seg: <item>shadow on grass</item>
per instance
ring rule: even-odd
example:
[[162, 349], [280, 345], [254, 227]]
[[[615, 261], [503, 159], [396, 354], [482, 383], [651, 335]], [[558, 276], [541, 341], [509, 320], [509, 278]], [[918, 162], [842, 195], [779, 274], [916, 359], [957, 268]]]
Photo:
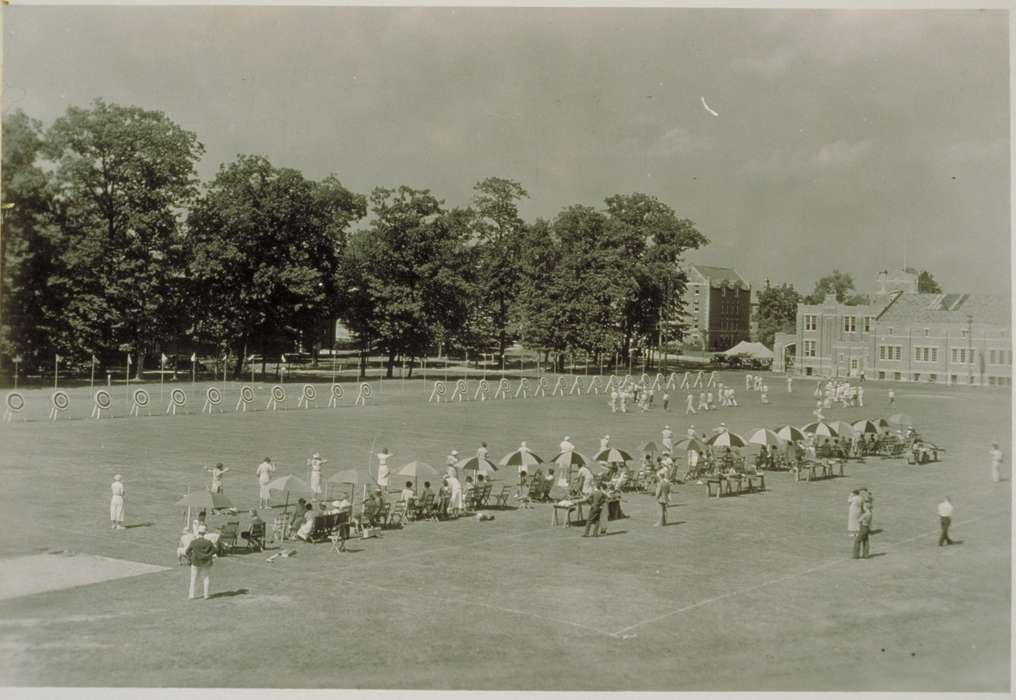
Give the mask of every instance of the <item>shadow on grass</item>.
[[873, 553], [869, 554], [867, 558], [870, 559], [886, 556], [888, 554], [885, 552], [875, 552], [877, 553]]
[[600, 536], [610, 536], [626, 534], [629, 531], [623, 530], [616, 530], [614, 531], [609, 531], [605, 533], [601, 533]]
[[686, 524], [687, 521], [672, 521], [664, 524], [663, 527], [677, 526], [678, 525]]
[[154, 525], [154, 522], [143, 522], [145, 523], [140, 523], [125, 525], [125, 529], [130, 529], [142, 527], [149, 527]]
[[243, 588], [234, 590], [218, 592], [210, 595], [209, 599], [225, 598], [246, 595], [250, 593], [249, 589]]

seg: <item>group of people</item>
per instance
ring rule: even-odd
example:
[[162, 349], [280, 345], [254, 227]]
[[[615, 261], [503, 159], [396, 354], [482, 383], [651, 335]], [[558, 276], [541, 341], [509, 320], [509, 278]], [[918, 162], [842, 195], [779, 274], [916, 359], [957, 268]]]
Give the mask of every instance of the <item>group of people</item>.
[[834, 403], [838, 403], [843, 407], [863, 407], [864, 391], [863, 383], [853, 387], [849, 382], [830, 379], [823, 385], [821, 381], [817, 382], [813, 396], [819, 400], [819, 408], [828, 409], [832, 407]]
[[[643, 413], [653, 409], [656, 395], [656, 390], [639, 383], [622, 383], [619, 387], [611, 387], [608, 403], [612, 413], [625, 413], [637, 406]], [[664, 389], [661, 396], [663, 410], [669, 410], [670, 392]]]

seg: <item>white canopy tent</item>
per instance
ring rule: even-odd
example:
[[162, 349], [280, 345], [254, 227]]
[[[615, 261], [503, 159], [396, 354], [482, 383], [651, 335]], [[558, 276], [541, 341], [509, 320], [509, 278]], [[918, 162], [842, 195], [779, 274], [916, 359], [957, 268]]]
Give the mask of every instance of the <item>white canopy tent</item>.
[[746, 355], [759, 360], [771, 360], [775, 357], [773, 352], [760, 343], [754, 342], [742, 341], [722, 354], [725, 356], [730, 357]]

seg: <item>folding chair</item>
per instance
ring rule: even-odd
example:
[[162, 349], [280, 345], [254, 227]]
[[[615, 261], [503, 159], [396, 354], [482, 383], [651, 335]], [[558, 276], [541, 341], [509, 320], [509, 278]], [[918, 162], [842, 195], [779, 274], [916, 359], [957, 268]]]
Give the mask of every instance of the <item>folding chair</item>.
[[400, 501], [395, 504], [394, 508], [390, 508], [390, 511], [386, 519], [382, 524], [387, 527], [394, 527], [397, 525], [402, 528], [403, 523], [408, 522], [408, 518], [409, 504], [405, 501]]
[[219, 543], [219, 549], [224, 553], [230, 551], [236, 547], [239, 534], [240, 521], [227, 522], [220, 532]]
[[248, 551], [252, 550], [258, 552], [265, 551], [266, 524], [262, 521], [253, 525], [249, 531], [241, 533], [241, 537], [245, 542]]
[[341, 512], [339, 516], [337, 523], [335, 527], [328, 537], [332, 544], [332, 550], [338, 553], [346, 552], [345, 542], [349, 539], [349, 535], [351, 516], [351, 512]]

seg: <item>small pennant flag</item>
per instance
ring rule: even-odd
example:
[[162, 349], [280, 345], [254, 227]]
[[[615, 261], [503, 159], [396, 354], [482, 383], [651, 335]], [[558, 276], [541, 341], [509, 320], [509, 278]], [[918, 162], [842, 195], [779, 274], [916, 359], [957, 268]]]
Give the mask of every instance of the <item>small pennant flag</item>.
[[98, 363], [98, 361], [97, 357], [93, 354], [91, 357], [91, 361], [93, 365]]
[[286, 363], [287, 361], [286, 357], [283, 353], [281, 356], [281, 361], [282, 363]]
[[254, 361], [255, 357], [255, 355], [253, 354], [247, 358], [247, 361], [250, 362]]
[[190, 360], [193, 363], [197, 361], [196, 353], [192, 353]]
[[55, 361], [58, 363], [62, 361], [63, 359], [58, 353], [55, 357]]
[[16, 355], [13, 359], [14, 364], [19, 364], [22, 362], [22, 358], [20, 355]]
[[132, 358], [130, 353], [128, 353], [127, 356], [127, 365], [130, 366], [131, 366], [132, 362]]
[[162, 354], [161, 355], [161, 361], [164, 365], [167, 361], [168, 363], [168, 358], [164, 353]]

